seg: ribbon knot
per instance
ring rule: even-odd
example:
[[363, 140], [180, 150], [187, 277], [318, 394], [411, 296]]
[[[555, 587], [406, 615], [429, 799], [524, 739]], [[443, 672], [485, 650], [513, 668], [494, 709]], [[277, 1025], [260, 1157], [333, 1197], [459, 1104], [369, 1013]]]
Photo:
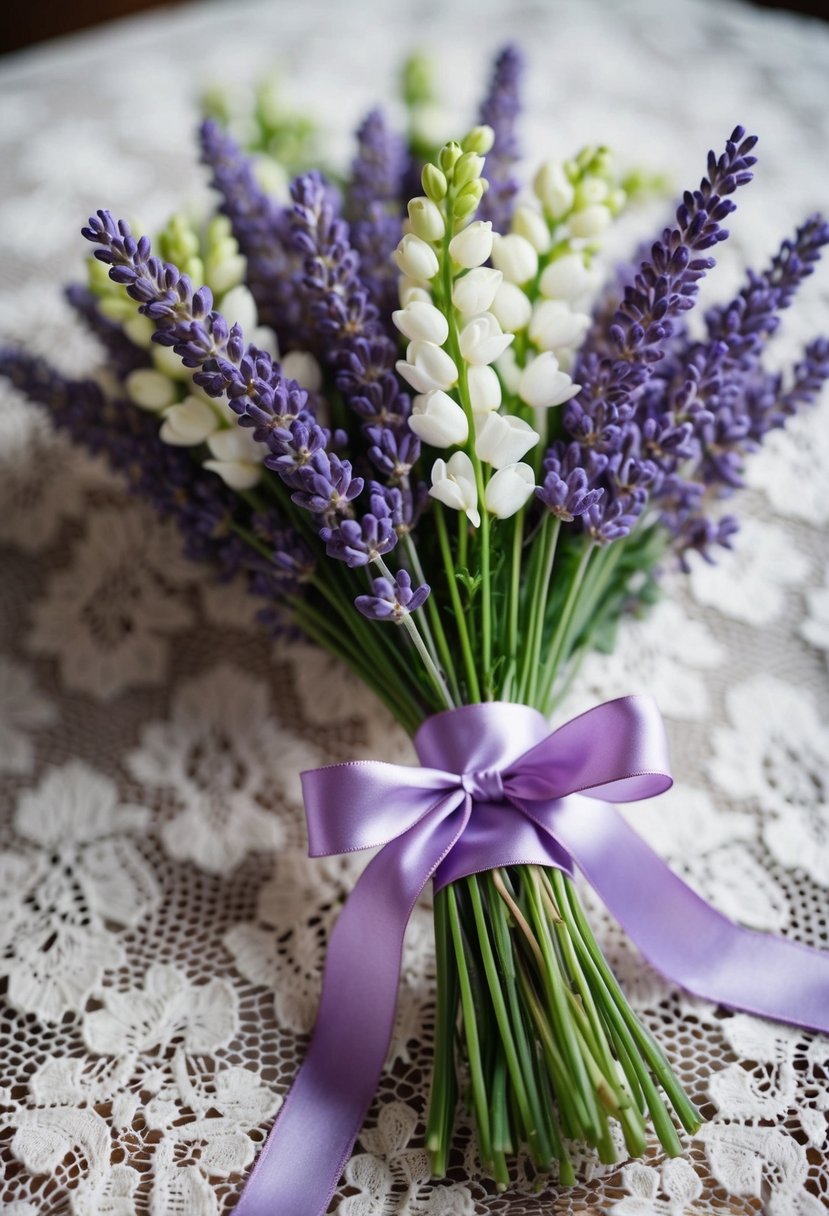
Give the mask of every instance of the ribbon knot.
[[505, 792], [501, 773], [496, 769], [492, 768], [478, 771], [465, 772], [461, 776], [461, 782], [464, 789], [474, 800], [491, 803], [495, 803], [503, 801], [505, 797]]

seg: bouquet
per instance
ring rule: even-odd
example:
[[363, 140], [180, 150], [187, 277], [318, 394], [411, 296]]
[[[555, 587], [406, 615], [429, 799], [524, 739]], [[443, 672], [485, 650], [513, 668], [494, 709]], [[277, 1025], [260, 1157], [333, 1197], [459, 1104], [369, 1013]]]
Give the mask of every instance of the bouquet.
[[710, 308], [694, 330], [687, 322], [739, 191], [751, 180], [755, 139], [736, 128], [657, 238], [607, 278], [599, 270], [602, 237], [638, 186], [600, 145], [539, 166], [527, 191], [515, 179], [522, 57], [510, 46], [499, 54], [477, 124], [462, 139], [433, 147], [416, 119], [424, 97], [409, 73], [409, 139], [397, 137], [378, 110], [363, 121], [347, 177], [302, 170], [279, 197], [280, 174], [247, 153], [214, 117], [200, 127], [201, 151], [219, 200], [217, 212], [198, 223], [179, 213], [153, 241], [102, 209], [82, 232], [95, 248], [87, 285], [69, 287], [68, 298], [101, 341], [107, 363], [87, 380], [70, 380], [18, 349], [0, 353], [0, 370], [180, 527], [189, 556], [213, 563], [221, 577], [246, 577], [269, 628], [296, 631], [343, 660], [414, 738], [421, 768], [358, 762], [302, 774], [312, 854], [381, 847], [357, 883], [332, 935], [317, 1029], [304, 1064], [238, 1207], [240, 1212], [324, 1213], [378, 1080], [391, 1032], [403, 930], [416, 899], [433, 879], [437, 980], [433, 1076], [426, 1136], [434, 1174], [446, 1173], [459, 1100], [472, 1108], [482, 1168], [505, 1190], [513, 1154], [526, 1150], [539, 1174], [573, 1183], [572, 1143], [592, 1145], [603, 1163], [644, 1153], [648, 1123], [669, 1155], [701, 1122], [658, 1045], [633, 1013], [594, 939], [572, 876], [578, 867], [646, 955], [666, 975], [698, 994], [802, 1025], [825, 1026], [819, 978], [827, 956], [740, 929], [703, 903], [648, 850], [610, 803], [659, 795], [671, 782], [659, 711], [646, 697], [608, 702], [551, 732], [548, 725], [587, 651], [611, 647], [617, 626], [658, 597], [662, 571], [727, 549], [738, 524], [721, 506], [740, 485], [744, 461], [768, 433], [815, 399], [829, 372], [829, 342], [818, 337], [786, 374], [764, 368], [763, 349], [829, 239], [829, 225], [811, 216], [734, 298]]

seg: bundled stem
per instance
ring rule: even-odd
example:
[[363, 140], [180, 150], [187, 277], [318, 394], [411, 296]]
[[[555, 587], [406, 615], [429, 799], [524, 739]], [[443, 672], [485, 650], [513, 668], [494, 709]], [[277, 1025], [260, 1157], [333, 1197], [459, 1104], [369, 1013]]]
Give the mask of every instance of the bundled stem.
[[[688, 1134], [697, 1131], [701, 1117], [683, 1091], [668, 1062], [628, 1004], [590, 930], [572, 880], [560, 870], [519, 866], [461, 880], [436, 894], [435, 911], [439, 995], [436, 1021], [435, 1072], [426, 1140], [435, 1175], [445, 1173], [452, 1133], [457, 1085], [452, 1049], [459, 1006], [469, 1071], [469, 1086], [482, 1161], [502, 1190], [508, 1185], [505, 1154], [525, 1147], [536, 1171], [557, 1173], [561, 1184], [573, 1184], [575, 1177], [565, 1141], [580, 1141], [595, 1148], [601, 1161], [610, 1164], [619, 1159], [611, 1122], [619, 1124], [627, 1155], [642, 1156], [646, 1146], [645, 1114], [649, 1115], [661, 1145], [669, 1155], [679, 1155], [682, 1147], [671, 1112]], [[460, 983], [460, 1002], [453, 984], [455, 975]]]

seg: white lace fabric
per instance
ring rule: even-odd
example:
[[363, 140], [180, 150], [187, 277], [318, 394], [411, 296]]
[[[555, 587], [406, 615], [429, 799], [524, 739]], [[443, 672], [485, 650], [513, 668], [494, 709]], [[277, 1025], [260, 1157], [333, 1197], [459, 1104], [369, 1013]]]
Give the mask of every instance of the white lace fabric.
[[[255, 626], [253, 602], [179, 557], [177, 539], [97, 465], [53, 434], [47, 418], [0, 385], [0, 1212], [10, 1216], [217, 1216], [228, 1211], [301, 1061], [317, 1002], [328, 931], [361, 865], [356, 859], [307, 860], [297, 777], [302, 768], [353, 757], [410, 760], [409, 742], [347, 673], [308, 646], [273, 646]], [[829, 541], [829, 400], [770, 440], [735, 507], [746, 521], [734, 555], [671, 582], [670, 595], [651, 616], [622, 630], [615, 654], [590, 659], [566, 709], [573, 713], [611, 695], [648, 690], [669, 721], [677, 785], [668, 795], [624, 811], [659, 853], [720, 910], [746, 924], [826, 948], [829, 899]], [[97, 352], [60, 299], [61, 281], [81, 275], [81, 222], [98, 205], [139, 218], [149, 230], [202, 188], [192, 138], [197, 90], [207, 81], [251, 79], [287, 61], [286, 91], [330, 127], [329, 155], [345, 162], [349, 132], [374, 102], [389, 97], [403, 53], [424, 41], [423, 6], [329, 3], [186, 8], [106, 29], [1, 62], [0, 331], [77, 374], [93, 366]], [[408, 934], [394, 1042], [376, 1099], [331, 1208], [347, 1216], [525, 1216], [537, 1212], [626, 1216], [818, 1216], [828, 1205], [829, 1041], [824, 1037], [718, 1009], [679, 992], [657, 976], [585, 891], [592, 919], [627, 992], [709, 1119], [679, 1161], [650, 1155], [611, 1169], [580, 1155], [575, 1189], [537, 1182], [526, 1163], [506, 1195], [482, 1181], [463, 1110], [450, 1181], [430, 1181], [423, 1141], [435, 996], [429, 907], [417, 908]], [[761, 135], [757, 181], [743, 193], [715, 280], [725, 294], [826, 196], [828, 28], [731, 4], [494, 3], [430, 5], [427, 23], [446, 97], [448, 136], [473, 115], [491, 51], [513, 36], [530, 57], [525, 149], [564, 155], [588, 140], [612, 143], [626, 162], [666, 169], [679, 185], [699, 178], [705, 155], [740, 121]], [[829, 268], [806, 284], [777, 348], [783, 362], [829, 324]], [[630, 218], [628, 231], [644, 234], [662, 211]]]

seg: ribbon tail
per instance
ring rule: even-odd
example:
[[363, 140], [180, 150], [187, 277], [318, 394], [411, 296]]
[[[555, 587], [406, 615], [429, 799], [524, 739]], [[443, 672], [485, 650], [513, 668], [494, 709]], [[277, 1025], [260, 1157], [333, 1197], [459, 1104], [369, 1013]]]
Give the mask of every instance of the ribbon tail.
[[469, 815], [469, 799], [465, 799], [463, 813], [451, 813], [457, 806], [457, 794], [443, 799], [421, 821], [387, 845], [369, 863], [348, 898], [330, 937], [318, 1016], [311, 1044], [294, 1084], [261, 1151], [235, 1211], [235, 1216], [324, 1216], [377, 1087], [393, 1031], [404, 933], [416, 900], [441, 861], [462, 832]]
[[809, 1029], [829, 1033], [829, 952], [739, 926], [716, 910], [679, 878], [608, 803], [578, 795], [559, 803], [552, 821], [555, 838], [568, 851], [587, 880], [648, 961], [667, 978], [696, 995], [721, 1005]]

